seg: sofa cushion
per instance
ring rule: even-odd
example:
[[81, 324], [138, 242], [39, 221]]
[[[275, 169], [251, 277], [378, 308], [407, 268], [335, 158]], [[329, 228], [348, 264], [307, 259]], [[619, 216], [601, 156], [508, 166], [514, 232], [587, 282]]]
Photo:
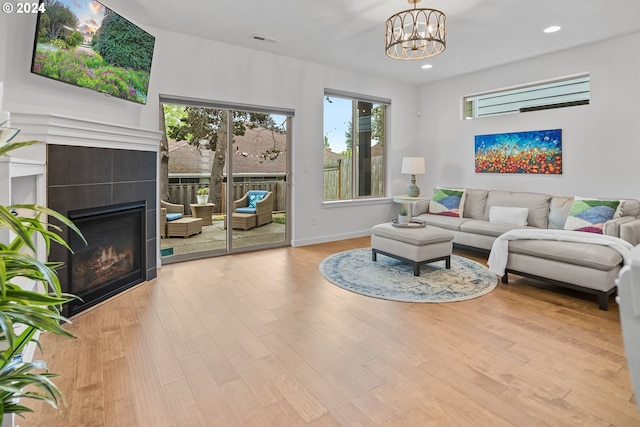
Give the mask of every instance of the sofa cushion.
[[490, 192], [486, 190], [474, 189], [466, 189], [465, 194], [464, 217], [475, 219], [483, 219], [486, 202], [489, 193]]
[[465, 193], [465, 189], [455, 189], [435, 188], [429, 204], [429, 213], [439, 215], [457, 217], [463, 217]]
[[508, 231], [516, 229], [525, 229], [530, 227], [520, 225], [501, 223], [495, 223], [482, 220], [469, 220], [460, 225], [460, 231], [467, 233], [479, 234], [488, 236], [497, 237]]
[[471, 219], [446, 216], [430, 214], [427, 213], [416, 216], [413, 218], [424, 222], [428, 225], [431, 225], [443, 229], [459, 231], [462, 224], [468, 221], [471, 221]]
[[[510, 253], [516, 253], [573, 264], [606, 271], [610, 270], [623, 262], [623, 258], [618, 251], [607, 246], [586, 243], [558, 241], [532, 240], [514, 240], [509, 242], [509, 249]], [[539, 275], [544, 276], [545, 272], [541, 271]]]
[[529, 214], [527, 220], [528, 225], [540, 228], [548, 228], [548, 223], [549, 207], [552, 196], [547, 194], [522, 192], [514, 192], [498, 190], [491, 190], [488, 194], [483, 217], [485, 221], [489, 220], [490, 207], [495, 206], [525, 207], [529, 209]]
[[[619, 218], [615, 218], [606, 222], [605, 223], [602, 230], [603, 234], [605, 235], [622, 238], [621, 234], [621, 227], [625, 224], [632, 223], [638, 220], [635, 217], [624, 216]], [[626, 240], [635, 245], [636, 239]]]
[[527, 225], [527, 220], [529, 209], [527, 208], [511, 207], [495, 206], [490, 207], [490, 213], [489, 222], [518, 225], [522, 226]]
[[573, 197], [569, 196], [553, 196], [550, 202], [549, 222], [548, 229], [563, 229], [566, 221], [570, 214], [571, 207], [573, 203]]
[[423, 213], [427, 213], [428, 211], [430, 200], [426, 199], [427, 200], [421, 200], [414, 202], [413, 201], [412, 211], [413, 215], [418, 215]]
[[620, 205], [620, 200], [606, 200], [588, 199], [576, 197], [571, 207], [570, 215], [567, 219], [564, 229], [568, 230], [588, 232], [602, 234], [604, 225], [607, 221], [613, 219]]
[[623, 201], [622, 206], [622, 216], [628, 216], [638, 218], [640, 215], [640, 201], [633, 199], [628, 199]]
[[166, 216], [167, 221], [173, 221], [179, 219], [183, 217], [183, 214], [179, 213], [167, 213]]

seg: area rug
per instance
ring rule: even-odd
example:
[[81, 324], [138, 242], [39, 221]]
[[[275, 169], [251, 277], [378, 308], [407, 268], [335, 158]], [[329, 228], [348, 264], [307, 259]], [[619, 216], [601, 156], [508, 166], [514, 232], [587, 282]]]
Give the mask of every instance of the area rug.
[[425, 303], [430, 302], [451, 302], [472, 299], [489, 293], [497, 286], [498, 278], [483, 265], [463, 257], [451, 255], [451, 270], [446, 270], [444, 260], [421, 266], [421, 276], [413, 276], [413, 266], [378, 253], [377, 261], [371, 261], [371, 248], [346, 251], [332, 255], [321, 262], [320, 271], [326, 280], [339, 287], [363, 295], [396, 301]]

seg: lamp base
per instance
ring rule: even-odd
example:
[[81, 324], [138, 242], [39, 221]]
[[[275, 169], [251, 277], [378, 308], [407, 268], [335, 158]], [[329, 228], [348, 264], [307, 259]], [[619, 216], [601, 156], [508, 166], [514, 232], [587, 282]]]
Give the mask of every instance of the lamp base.
[[408, 188], [407, 191], [408, 196], [413, 197], [418, 197], [420, 194], [420, 190], [418, 186], [416, 184], [412, 183]]

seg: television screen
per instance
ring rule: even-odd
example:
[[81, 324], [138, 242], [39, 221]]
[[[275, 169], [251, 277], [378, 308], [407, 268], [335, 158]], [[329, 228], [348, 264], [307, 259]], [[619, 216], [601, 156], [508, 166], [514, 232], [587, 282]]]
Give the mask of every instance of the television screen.
[[98, 1], [90, 0], [40, 0], [35, 41], [31, 67], [33, 73], [135, 102], [146, 104], [155, 37], [116, 13]]

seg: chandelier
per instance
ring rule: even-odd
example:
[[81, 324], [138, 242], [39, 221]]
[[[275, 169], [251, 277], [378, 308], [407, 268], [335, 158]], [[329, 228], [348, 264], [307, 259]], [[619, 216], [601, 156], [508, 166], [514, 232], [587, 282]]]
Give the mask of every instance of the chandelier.
[[444, 13], [436, 9], [420, 8], [415, 7], [422, 0], [408, 0], [409, 4], [413, 4], [414, 8], [400, 12], [391, 16], [386, 22], [385, 51], [388, 57], [403, 60], [416, 60], [428, 58], [442, 53], [446, 46], [446, 17]]

